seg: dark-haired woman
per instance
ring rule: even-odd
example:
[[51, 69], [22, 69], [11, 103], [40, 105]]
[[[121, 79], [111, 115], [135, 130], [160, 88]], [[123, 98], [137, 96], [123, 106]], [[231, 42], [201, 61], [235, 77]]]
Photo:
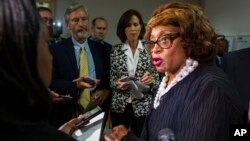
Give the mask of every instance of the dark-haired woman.
[[[159, 78], [158, 74], [155, 69], [151, 66], [150, 56], [143, 46], [142, 41], [145, 31], [145, 29], [141, 14], [135, 10], [131, 9], [123, 13], [119, 20], [117, 27], [117, 35], [120, 39], [122, 43], [113, 47], [113, 50], [111, 54], [111, 85], [113, 92], [111, 106], [111, 115], [113, 127], [117, 125], [122, 124], [129, 128], [133, 131], [135, 135], [140, 136], [145, 119], [145, 118], [148, 113], [153, 93], [156, 89], [159, 82]], [[142, 98], [139, 98], [134, 95], [135, 93], [131, 90], [133, 86], [130, 84], [134, 84], [136, 81], [146, 85], [150, 88], [142, 92]], [[122, 78], [127, 77], [134, 78], [133, 83], [126, 81]]]

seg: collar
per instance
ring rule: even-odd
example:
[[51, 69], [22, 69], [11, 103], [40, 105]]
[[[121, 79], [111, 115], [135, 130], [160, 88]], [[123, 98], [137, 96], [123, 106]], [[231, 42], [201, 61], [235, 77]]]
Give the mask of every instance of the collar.
[[[122, 45], [121, 49], [124, 51], [129, 49], [130, 47], [128, 41], [127, 41]], [[140, 51], [142, 51], [144, 48], [141, 40], [139, 40], [137, 45], [137, 49]]]
[[86, 45], [87, 44], [87, 40], [85, 40], [83, 44], [82, 44], [78, 42], [72, 37], [72, 39], [73, 45], [75, 49], [80, 49], [81, 47]]
[[104, 44], [104, 40], [96, 40], [94, 36], [92, 34], [89, 38], [90, 40], [101, 43], [102, 44]]

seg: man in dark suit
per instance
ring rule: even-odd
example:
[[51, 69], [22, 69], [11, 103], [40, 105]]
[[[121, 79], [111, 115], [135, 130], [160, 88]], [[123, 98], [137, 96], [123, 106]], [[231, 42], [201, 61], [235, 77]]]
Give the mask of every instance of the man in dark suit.
[[[60, 42], [54, 45], [50, 46], [50, 50], [53, 57], [53, 63], [52, 82], [50, 86], [50, 89], [56, 92], [64, 95], [69, 94], [73, 97], [73, 99], [59, 104], [55, 104], [55, 108], [53, 110], [53, 114], [51, 117], [51, 121], [53, 125], [57, 126], [72, 118], [72, 116], [77, 110], [79, 98], [81, 94], [80, 92], [84, 89], [90, 88], [91, 86], [83, 81], [82, 77], [79, 76], [80, 56], [80, 52], [84, 49], [87, 55], [88, 71], [88, 76], [95, 79], [95, 78], [100, 80], [100, 83], [93, 88], [91, 88], [91, 96], [95, 96], [99, 98], [94, 102], [102, 107], [101, 108], [105, 107], [107, 97], [108, 97], [110, 89], [109, 86], [109, 58], [104, 48], [99, 47], [99, 43], [91, 42], [87, 40], [88, 32], [88, 20], [89, 18], [86, 10], [84, 6], [80, 4], [76, 3], [69, 6], [64, 15], [65, 20], [65, 24], [67, 28], [71, 33], [71, 37]], [[77, 82], [73, 82], [76, 78]]]
[[236, 87], [238, 90], [239, 94], [240, 94], [242, 99], [242, 103], [247, 114], [248, 108], [249, 110], [250, 91], [250, 67], [250, 48], [245, 48], [247, 49], [242, 49], [235, 51], [230, 52], [225, 54], [222, 59], [222, 62], [220, 66], [225, 72], [228, 76], [232, 82]]
[[98, 42], [102, 44], [102, 48], [103, 47], [107, 50], [108, 54], [110, 53], [111, 49], [111, 47], [112, 45], [108, 43], [104, 40], [106, 36], [108, 29], [108, 23], [106, 19], [102, 17], [97, 17], [92, 20], [92, 25], [91, 29], [92, 33], [90, 37], [89, 36], [89, 40], [92, 40]]

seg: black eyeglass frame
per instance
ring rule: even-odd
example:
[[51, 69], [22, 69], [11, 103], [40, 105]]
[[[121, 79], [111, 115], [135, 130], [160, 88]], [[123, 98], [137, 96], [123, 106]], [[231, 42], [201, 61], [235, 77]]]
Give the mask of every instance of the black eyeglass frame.
[[[152, 49], [155, 45], [156, 44], [160, 47], [164, 49], [166, 49], [170, 48], [172, 43], [175, 39], [181, 35], [180, 32], [172, 32], [174, 33], [169, 33], [164, 35], [160, 37], [155, 41], [143, 41], [143, 44], [146, 50], [151, 51]], [[158, 42], [164, 41], [164, 42], [166, 41], [169, 40], [169, 45], [166, 47], [162, 47], [161, 43]]]
[[54, 21], [55, 20], [51, 18], [51, 19], [46, 17], [42, 17], [43, 22], [47, 24], [51, 24], [52, 25]]

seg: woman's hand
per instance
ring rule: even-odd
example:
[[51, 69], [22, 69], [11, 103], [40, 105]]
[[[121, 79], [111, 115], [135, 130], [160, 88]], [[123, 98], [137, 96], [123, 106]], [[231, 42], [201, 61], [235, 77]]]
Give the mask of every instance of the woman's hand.
[[64, 124], [60, 127], [59, 126], [59, 130], [69, 135], [70, 135], [75, 131], [76, 127], [76, 125], [80, 123], [83, 119], [85, 117], [82, 116], [78, 116], [80, 117], [74, 118]]
[[112, 129], [112, 132], [109, 136], [105, 135], [104, 136], [104, 140], [107, 141], [120, 141], [124, 136], [128, 134], [128, 129], [123, 125], [119, 125], [115, 127]]
[[119, 78], [116, 84], [117, 84], [117, 88], [121, 90], [129, 90], [131, 86], [130, 85], [132, 84], [129, 83], [130, 79], [130, 78], [126, 76], [122, 76], [120, 79]]
[[101, 90], [99, 90], [95, 91], [93, 95], [92, 94], [92, 98], [91, 101], [92, 99], [95, 104], [101, 106], [99, 105], [103, 104], [104, 100], [105, 101], [109, 94], [110, 93], [109, 90], [103, 89]]
[[146, 72], [146, 74], [145, 72], [143, 76], [139, 78], [140, 82], [142, 82], [142, 83], [147, 85], [150, 86], [154, 81], [154, 77], [148, 72]]

